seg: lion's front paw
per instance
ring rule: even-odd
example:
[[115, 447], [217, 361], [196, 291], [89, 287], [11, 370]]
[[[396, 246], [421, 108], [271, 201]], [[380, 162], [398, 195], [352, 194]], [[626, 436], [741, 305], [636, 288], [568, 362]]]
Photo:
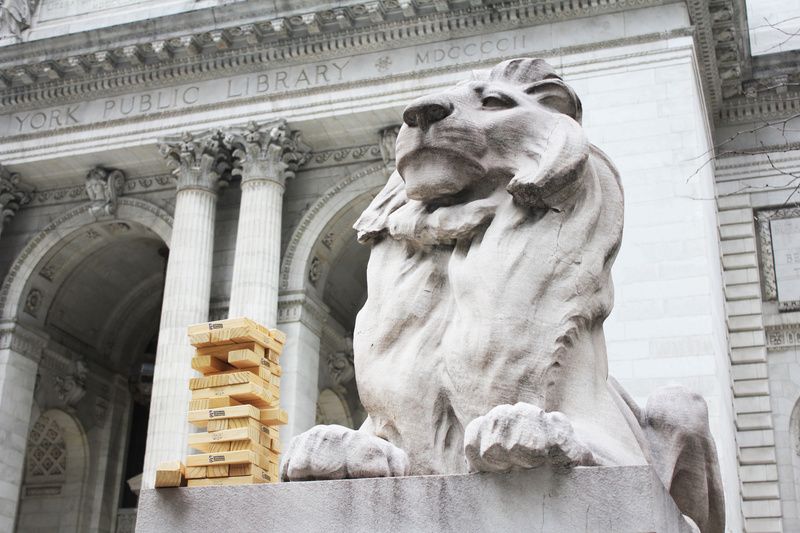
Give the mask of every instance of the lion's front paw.
[[384, 440], [364, 432], [354, 430], [336, 425], [318, 425], [292, 439], [283, 459], [281, 470], [281, 480], [287, 481], [323, 480], [353, 478], [406, 476], [410, 473], [410, 465], [407, 455], [403, 450]]
[[470, 472], [502, 472], [517, 468], [531, 468], [547, 463], [564, 466], [590, 466], [596, 464], [591, 451], [576, 438], [571, 423], [561, 412], [546, 412], [531, 404], [518, 403], [514, 405], [501, 405], [494, 408], [486, 415], [476, 418], [467, 425], [465, 433], [465, 454]]

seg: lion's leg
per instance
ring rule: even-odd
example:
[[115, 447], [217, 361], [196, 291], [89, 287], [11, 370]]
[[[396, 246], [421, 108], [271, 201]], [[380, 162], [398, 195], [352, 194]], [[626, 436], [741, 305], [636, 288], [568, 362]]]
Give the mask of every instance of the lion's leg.
[[485, 415], [475, 419], [468, 424], [465, 431], [465, 455], [470, 471], [500, 472], [518, 468], [532, 468], [546, 463], [564, 466], [588, 466], [596, 464], [592, 453], [586, 445], [579, 440], [566, 416], [559, 412], [546, 412], [534, 405], [525, 403], [518, 403], [514, 405], [501, 405], [494, 408]]
[[643, 427], [650, 446], [653, 466], [681, 511], [695, 522], [702, 533], [715, 533], [724, 531], [724, 499], [715, 445], [709, 429], [707, 405], [701, 396], [682, 386], [668, 386], [656, 390], [648, 399]]
[[298, 481], [355, 478], [404, 476], [410, 473], [409, 461], [405, 451], [376, 436], [371, 431], [371, 425], [369, 417], [358, 431], [336, 425], [318, 425], [292, 439], [287, 450], [284, 454], [281, 469], [281, 477], [283, 481]]

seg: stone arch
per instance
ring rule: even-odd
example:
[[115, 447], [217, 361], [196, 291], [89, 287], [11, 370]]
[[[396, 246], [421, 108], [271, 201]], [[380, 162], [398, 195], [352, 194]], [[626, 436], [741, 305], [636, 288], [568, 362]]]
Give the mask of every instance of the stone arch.
[[30, 429], [26, 451], [26, 463], [23, 486], [19, 505], [18, 522], [19, 530], [26, 530], [29, 526], [43, 527], [43, 522], [49, 522], [53, 529], [61, 531], [83, 531], [84, 525], [82, 512], [89, 470], [87, 437], [80, 423], [75, 417], [60, 409], [50, 409], [41, 414]]
[[325, 192], [322, 196], [304, 215], [297, 226], [290, 239], [282, 261], [280, 287], [282, 291], [302, 290], [305, 286], [306, 273], [309, 268], [313, 249], [325, 228], [336, 215], [365, 194], [375, 192], [385, 185], [387, 178], [387, 168], [382, 162], [365, 167], [351, 174]]
[[[97, 218], [90, 212], [90, 205], [86, 203], [68, 211], [42, 229], [25, 247], [13, 263], [0, 289], [0, 320], [14, 320], [22, 303], [23, 294], [27, 282], [42, 259], [63, 239], [83, 227], [98, 222]], [[171, 215], [156, 205], [144, 200], [133, 198], [120, 198], [117, 211], [113, 220], [128, 221], [138, 223], [150, 229], [169, 246], [173, 221]]]
[[317, 403], [317, 424], [335, 424], [347, 427], [353, 427], [353, 421], [347, 403], [339, 393], [330, 388], [326, 388], [319, 392]]

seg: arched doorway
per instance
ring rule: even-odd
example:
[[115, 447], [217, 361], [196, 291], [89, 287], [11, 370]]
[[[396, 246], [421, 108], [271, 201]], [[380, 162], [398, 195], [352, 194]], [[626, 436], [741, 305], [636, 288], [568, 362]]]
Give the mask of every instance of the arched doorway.
[[[55, 494], [33, 491], [30, 495], [23, 493], [19, 508], [18, 530], [25, 531], [22, 516], [37, 498], [49, 498], [47, 506], [59, 508], [65, 501], [79, 519], [59, 523], [57, 531], [111, 530], [124, 531], [117, 523], [118, 508], [136, 508], [136, 496], [125, 481], [141, 472], [147, 423], [149, 387], [155, 356], [171, 218], [157, 207], [141, 200], [123, 199], [116, 216], [97, 219], [83, 207], [72, 210], [45, 229], [18, 258], [3, 286], [3, 311], [14, 310], [14, 321], [48, 338], [39, 367], [33, 405], [33, 412], [62, 412], [74, 419], [83, 432], [87, 450], [85, 491], [79, 502], [71, 502], [75, 492]], [[33, 417], [31, 428], [38, 423]]]
[[30, 429], [26, 452], [26, 463], [18, 516], [18, 531], [82, 531], [85, 523], [81, 511], [86, 490], [88, 448], [85, 434], [80, 423], [75, 417], [59, 409], [51, 409], [40, 415]]

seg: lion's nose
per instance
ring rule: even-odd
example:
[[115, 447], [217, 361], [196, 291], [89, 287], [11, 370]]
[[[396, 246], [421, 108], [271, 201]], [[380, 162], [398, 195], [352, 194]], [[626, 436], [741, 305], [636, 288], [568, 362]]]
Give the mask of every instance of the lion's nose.
[[410, 127], [418, 127], [426, 131], [430, 125], [443, 119], [450, 115], [453, 111], [453, 103], [444, 99], [432, 97], [425, 97], [417, 100], [408, 106], [403, 113], [403, 121]]

